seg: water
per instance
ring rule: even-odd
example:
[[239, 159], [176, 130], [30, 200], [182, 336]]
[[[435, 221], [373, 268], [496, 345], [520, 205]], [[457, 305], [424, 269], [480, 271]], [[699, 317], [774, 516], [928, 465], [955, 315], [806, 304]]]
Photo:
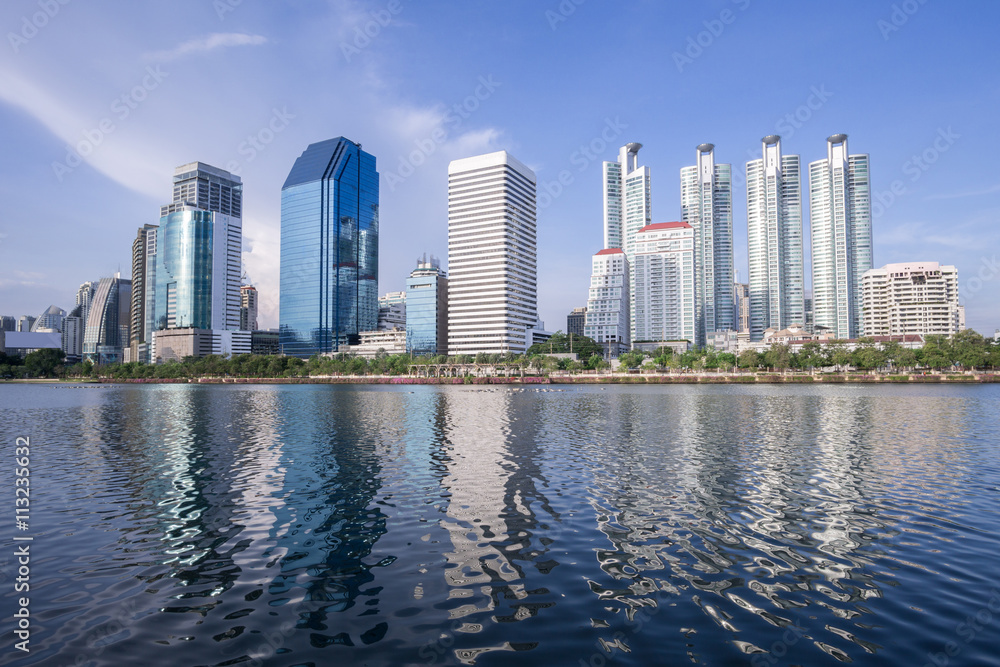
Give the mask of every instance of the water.
[[[464, 387], [197, 386], [176, 385], [89, 387], [1, 385], [3, 478], [12, 489], [15, 437], [30, 436], [30, 528], [16, 532], [10, 508], [0, 519], [3, 664], [34, 665], [569, 665], [1000, 664], [1000, 435], [1000, 386], [755, 386], [569, 387], [553, 390]], [[30, 541], [30, 654], [14, 650], [15, 577], [14, 532]]]

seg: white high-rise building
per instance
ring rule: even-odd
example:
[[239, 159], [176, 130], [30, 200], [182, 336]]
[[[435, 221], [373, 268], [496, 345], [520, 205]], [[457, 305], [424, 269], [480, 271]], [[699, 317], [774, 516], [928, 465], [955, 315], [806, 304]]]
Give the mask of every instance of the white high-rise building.
[[696, 148], [696, 164], [680, 169], [682, 221], [688, 223], [694, 231], [695, 305], [696, 328], [694, 344], [703, 346], [714, 331], [737, 330], [734, 318], [734, 261], [732, 215], [732, 172], [730, 164], [714, 164], [714, 145], [706, 143]]
[[619, 248], [609, 248], [600, 251], [593, 256], [592, 273], [585, 312], [584, 335], [596, 341], [604, 346], [607, 357], [617, 357], [619, 352], [628, 350], [630, 346], [629, 264], [624, 252]]
[[636, 310], [634, 314], [635, 332], [633, 340], [637, 342], [686, 340], [693, 343], [697, 335], [696, 290], [695, 231], [687, 222], [668, 222], [649, 225], [640, 230], [636, 237], [635, 265], [632, 272], [636, 281], [634, 299]]
[[755, 341], [761, 340], [766, 329], [786, 330], [792, 324], [805, 324], [803, 231], [800, 157], [796, 155], [782, 155], [780, 136], [770, 135], [762, 139], [763, 158], [747, 162], [747, 197], [750, 313], [750, 338]]
[[811, 244], [812, 250], [813, 320], [815, 328], [824, 327], [832, 330], [837, 338], [856, 338], [862, 329], [861, 314], [862, 296], [860, 286], [863, 273], [873, 268], [871, 191], [868, 154], [849, 155], [846, 134], [834, 134], [827, 139], [827, 159], [809, 163]]
[[[638, 152], [642, 147], [642, 143], [627, 143], [620, 149], [618, 162], [603, 162], [604, 248], [620, 248], [624, 250], [632, 271], [635, 248], [635, 238], [639, 230], [651, 223], [651, 202], [650, 171], [648, 167], [638, 165]], [[633, 318], [631, 328], [634, 335], [634, 298], [630, 296], [630, 311]], [[634, 291], [635, 280], [630, 276], [630, 285]]]
[[881, 268], [868, 270], [861, 278], [863, 336], [889, 336], [915, 334], [924, 336], [933, 334], [952, 335], [964, 328], [962, 309], [958, 302], [959, 283], [956, 266], [940, 266], [937, 262], [891, 263]]
[[453, 355], [485, 353], [524, 353], [529, 345], [526, 330], [537, 325], [536, 202], [536, 178], [533, 171], [505, 151], [492, 153], [453, 161], [449, 164], [449, 206], [448, 352]]

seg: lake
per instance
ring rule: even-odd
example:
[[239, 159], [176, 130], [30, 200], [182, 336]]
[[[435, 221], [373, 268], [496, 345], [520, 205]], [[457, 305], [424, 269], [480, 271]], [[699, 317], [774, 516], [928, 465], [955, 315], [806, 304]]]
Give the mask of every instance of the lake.
[[[560, 386], [92, 385], [0, 385], [4, 494], [0, 567], [4, 642], [0, 662], [21, 665], [766, 665], [1000, 665], [1000, 386]], [[18, 438], [27, 438], [31, 507], [14, 517]], [[26, 652], [16, 649], [17, 613], [28, 613]], [[29, 575], [18, 569], [27, 549]]]

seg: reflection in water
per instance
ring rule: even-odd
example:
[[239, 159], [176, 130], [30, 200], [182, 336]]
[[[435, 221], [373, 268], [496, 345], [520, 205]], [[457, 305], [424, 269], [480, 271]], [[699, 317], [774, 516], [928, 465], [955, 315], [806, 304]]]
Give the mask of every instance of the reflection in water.
[[[73, 393], [68, 387], [0, 387], [4, 456], [19, 434], [33, 437], [32, 479], [40, 494], [32, 509], [32, 652], [15, 664], [121, 665], [524, 664], [925, 664], [955, 641], [963, 664], [998, 664], [985, 631], [969, 640], [955, 635], [958, 623], [988, 605], [999, 576], [997, 524], [1000, 493], [995, 417], [1000, 407], [1000, 387], [587, 387], [561, 391], [481, 387], [162, 386]], [[13, 578], [9, 559], [0, 577]]]

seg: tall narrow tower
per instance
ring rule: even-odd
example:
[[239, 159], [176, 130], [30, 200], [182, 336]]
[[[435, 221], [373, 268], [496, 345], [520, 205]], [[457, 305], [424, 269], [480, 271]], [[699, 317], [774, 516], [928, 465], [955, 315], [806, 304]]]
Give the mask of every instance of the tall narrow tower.
[[528, 346], [527, 329], [537, 325], [536, 203], [536, 178], [533, 171], [505, 151], [451, 161], [448, 170], [449, 259], [448, 306], [448, 353], [454, 355], [485, 353], [524, 353]]
[[862, 328], [862, 302], [861, 279], [865, 272], [873, 268], [873, 261], [869, 158], [867, 154], [848, 154], [847, 134], [834, 134], [827, 139], [827, 158], [809, 164], [814, 327], [825, 327], [832, 330], [838, 338], [854, 338], [860, 335]]
[[732, 213], [732, 180], [731, 165], [714, 163], [714, 144], [705, 143], [696, 148], [696, 165], [682, 168], [680, 172], [682, 221], [690, 225], [694, 234], [695, 305], [695, 344], [704, 347], [709, 336], [716, 331], [737, 329], [734, 319], [734, 267]]
[[767, 328], [784, 329], [793, 324], [805, 325], [803, 241], [800, 159], [799, 155], [782, 155], [780, 136], [770, 135], [762, 139], [763, 158], [746, 163], [749, 267], [750, 326], [751, 340], [760, 340]]

